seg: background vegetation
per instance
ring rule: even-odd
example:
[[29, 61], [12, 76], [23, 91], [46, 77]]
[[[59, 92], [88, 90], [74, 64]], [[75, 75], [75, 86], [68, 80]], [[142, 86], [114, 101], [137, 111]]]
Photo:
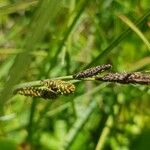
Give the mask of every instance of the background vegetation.
[[38, 98], [32, 98], [19, 95], [12, 96], [12, 89], [14, 85], [21, 83], [70, 75], [82, 69], [101, 64], [109, 63], [113, 65], [112, 71], [116, 72], [133, 71], [149, 71], [150, 67], [150, 45], [148, 41], [150, 40], [150, 15], [149, 0], [136, 0], [132, 1], [112, 0], [61, 0], [0, 0], [0, 92], [0, 150], [28, 150], [32, 149], [47, 150], [57, 150], [62, 149], [77, 150], [110, 149], [114, 150], [119, 149], [126, 150], [130, 149], [134, 150], [147, 150], [150, 146], [150, 130], [149, 126], [150, 122], [150, 90], [148, 85], [124, 85], [113, 83], [109, 84], [100, 82], [83, 81], [76, 83], [76, 92], [72, 95], [59, 97], [55, 100], [45, 100]]

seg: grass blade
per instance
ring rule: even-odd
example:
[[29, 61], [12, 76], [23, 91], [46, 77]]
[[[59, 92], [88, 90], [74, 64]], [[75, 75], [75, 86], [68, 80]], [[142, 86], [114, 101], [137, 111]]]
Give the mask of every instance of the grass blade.
[[78, 119], [70, 130], [68, 134], [64, 144], [63, 149], [66, 150], [70, 149], [70, 147], [78, 134], [83, 127], [86, 123], [92, 113], [96, 107], [97, 106], [95, 101], [93, 99], [91, 103], [89, 106], [82, 117]]
[[133, 30], [142, 40], [148, 48], [150, 52], [150, 43], [149, 42], [143, 34], [136, 26], [137, 25], [133, 25], [135, 24], [125, 16], [123, 15], [118, 15], [119, 18]]
[[51, 65], [48, 70], [47, 75], [50, 71], [50, 70], [56, 66], [56, 63], [55, 62], [59, 53], [60, 53], [65, 43], [68, 39], [68, 38], [71, 33], [71, 32], [79, 19], [81, 16], [86, 7], [90, 0], [83, 0], [81, 4], [78, 6], [76, 11], [77, 13], [72, 22], [65, 32], [64, 35], [63, 39], [62, 40], [59, 44], [59, 46], [57, 50], [56, 51], [55, 55], [52, 60], [51, 63]]
[[16, 2], [15, 4], [11, 4], [6, 6], [0, 7], [0, 15], [7, 15], [18, 11], [23, 10], [31, 6], [33, 6], [37, 4], [38, 2], [38, 0], [29, 0], [31, 1], [27, 0], [26, 1]]
[[[26, 38], [25, 43], [23, 47], [24, 51], [24, 53], [20, 54], [18, 54], [12, 67], [9, 73], [9, 78], [6, 83], [4, 88], [0, 96], [0, 110], [2, 110], [2, 108], [8, 99], [11, 97], [12, 93], [13, 86], [18, 83], [21, 78], [25, 73], [25, 70], [29, 65], [32, 59], [32, 57], [27, 53], [30, 51], [34, 50], [36, 45], [37, 45], [40, 40], [43, 39], [43, 38], [46, 33], [46, 29], [48, 26], [50, 21], [52, 21], [52, 20], [57, 13], [59, 6], [58, 4], [60, 4], [58, 0], [54, 0], [48, 1], [50, 0], [46, 0], [44, 1], [40, 1], [39, 3], [39, 7], [35, 13], [35, 15], [33, 18], [29, 27], [29, 32]], [[50, 9], [47, 9], [48, 8]]]
[[[97, 63], [97, 62], [101, 62], [99, 60], [103, 59], [102, 58], [107, 56], [107, 54], [109, 54], [119, 43], [120, 45], [120, 43], [131, 31], [131, 29], [129, 28], [127, 29], [118, 36], [107, 48], [102, 51], [102, 53], [101, 53], [93, 60], [87, 65], [83, 68], [88, 68], [93, 65]], [[143, 16], [138, 19], [138, 21], [134, 24], [139, 25], [143, 22], [144, 22], [145, 19], [149, 16], [150, 16], [150, 10], [148, 10]]]

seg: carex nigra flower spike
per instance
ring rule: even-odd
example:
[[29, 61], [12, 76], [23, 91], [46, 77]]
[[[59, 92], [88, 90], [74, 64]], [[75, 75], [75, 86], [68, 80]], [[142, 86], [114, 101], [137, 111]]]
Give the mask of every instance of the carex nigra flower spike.
[[74, 80], [75, 79], [78, 79], [90, 77], [94, 76], [107, 70], [111, 68], [112, 66], [109, 64], [105, 64], [101, 65], [87, 69], [79, 72], [73, 75]]
[[53, 92], [54, 91], [59, 94], [64, 95], [70, 94], [74, 92], [75, 91], [75, 87], [74, 84], [70, 83], [71, 82], [67, 82], [60, 80], [48, 80], [50, 79], [41, 81], [41, 83], [42, 85], [48, 87], [46, 88], [50, 88]]
[[38, 97], [46, 99], [53, 99], [57, 97], [58, 95], [56, 92], [48, 88], [44, 87], [24, 87], [26, 88], [21, 88], [16, 90], [14, 93], [15, 94], [20, 94], [25, 96]]
[[31, 86], [19, 88], [14, 90], [14, 94], [20, 94], [25, 96], [38, 97], [46, 99], [52, 99], [56, 98], [61, 95], [66, 95], [71, 94], [75, 91], [75, 87], [74, 84], [60, 80], [54, 80], [46, 79], [48, 80], [43, 80], [41, 81], [39, 86]]
[[106, 74], [102, 77], [96, 77], [96, 81], [97, 80], [108, 82], [116, 82], [124, 84], [132, 83], [135, 84], [150, 84], [150, 74], [137, 72], [132, 72], [134, 73], [110, 73]]

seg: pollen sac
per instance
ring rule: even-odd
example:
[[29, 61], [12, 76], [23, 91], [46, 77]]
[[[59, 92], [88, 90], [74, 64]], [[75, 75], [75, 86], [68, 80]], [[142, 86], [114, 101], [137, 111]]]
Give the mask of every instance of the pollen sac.
[[75, 91], [75, 87], [74, 84], [60, 80], [45, 80], [41, 81], [42, 85], [45, 86], [53, 91], [54, 91], [59, 94], [64, 95], [70, 94], [74, 92]]
[[40, 91], [35, 87], [24, 87], [26, 88], [21, 88], [16, 90], [15, 93], [20, 94], [26, 96], [36, 97], [40, 97], [41, 95]]
[[102, 65], [101, 65], [87, 69], [77, 73], [73, 75], [74, 80], [75, 79], [79, 79], [83, 78], [92, 77], [109, 69], [112, 67], [110, 64], [104, 64]]
[[71, 83], [60, 80], [48, 80], [50, 79], [46, 80], [41, 81], [41, 82], [40, 86], [34, 86], [19, 88], [15, 90], [14, 89], [14, 94], [20, 94], [26, 96], [37, 97], [45, 99], [54, 99], [61, 95], [67, 95], [73, 93], [75, 90], [75, 86]]

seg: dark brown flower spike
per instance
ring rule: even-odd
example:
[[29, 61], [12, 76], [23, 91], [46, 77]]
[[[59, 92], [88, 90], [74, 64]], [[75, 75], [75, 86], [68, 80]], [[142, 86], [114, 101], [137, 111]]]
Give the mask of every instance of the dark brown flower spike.
[[145, 73], [143, 73], [137, 72], [133, 73], [128, 77], [129, 83], [130, 81], [134, 83], [145, 84], [150, 84], [150, 74], [147, 73], [143, 74]]
[[111, 68], [112, 66], [109, 64], [105, 64], [101, 65], [87, 69], [77, 73], [73, 75], [74, 80], [75, 79], [78, 79], [90, 77], [94, 76], [107, 70]]
[[150, 84], [150, 74], [144, 73], [146, 74], [138, 72], [134, 72], [132, 73], [109, 73], [105, 75], [102, 77], [96, 77], [96, 80], [104, 81], [109, 82], [116, 82], [124, 84], [132, 83], [134, 84], [138, 83], [136, 84]]

